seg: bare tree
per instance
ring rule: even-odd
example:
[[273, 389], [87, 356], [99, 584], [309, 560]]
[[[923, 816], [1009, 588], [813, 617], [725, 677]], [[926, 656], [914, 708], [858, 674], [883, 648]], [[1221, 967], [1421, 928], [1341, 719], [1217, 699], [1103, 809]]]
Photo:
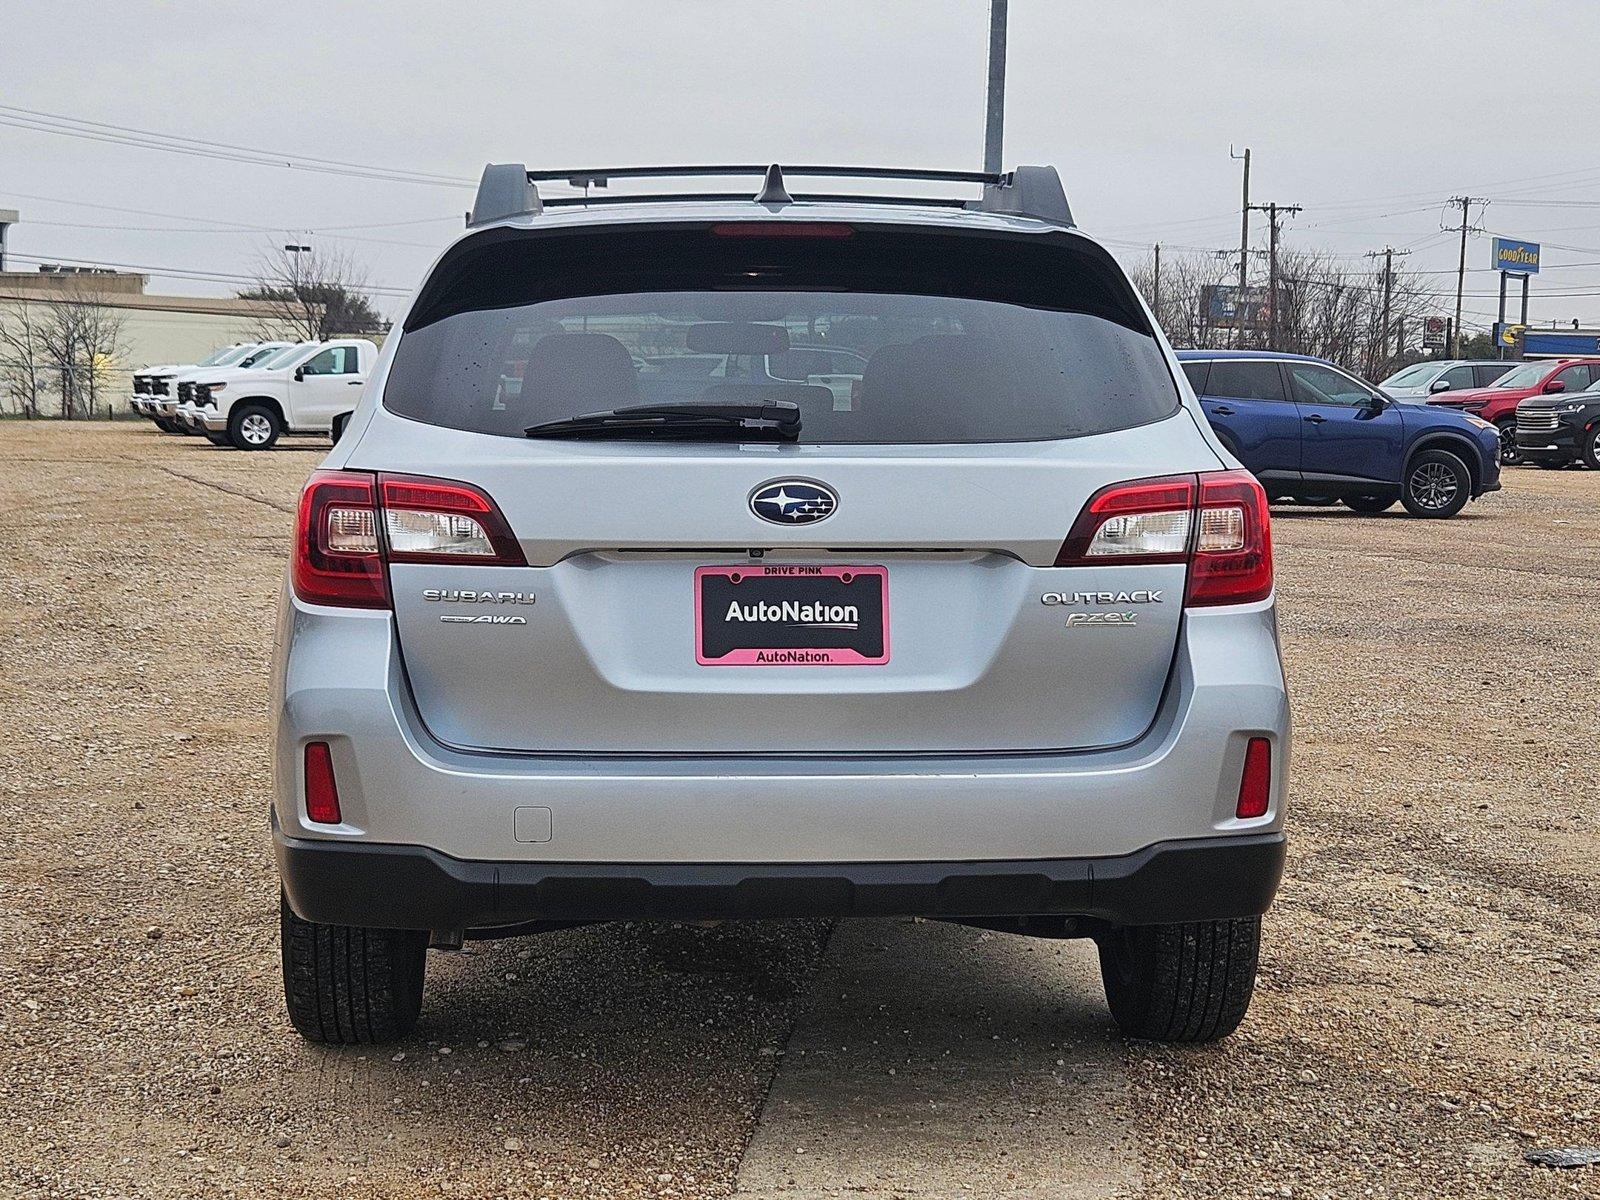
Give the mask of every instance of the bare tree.
[[367, 273], [346, 253], [309, 246], [289, 245], [269, 248], [260, 255], [255, 286], [237, 293], [242, 298], [258, 301], [266, 306], [257, 331], [262, 338], [276, 338], [290, 332], [303, 341], [322, 340], [336, 335], [382, 331], [386, 326], [367, 292]]
[[73, 281], [59, 296], [53, 296], [44, 319], [37, 326], [45, 364], [55, 376], [62, 419], [92, 418], [101, 411], [101, 396], [113, 372], [115, 359], [120, 349], [126, 320], [123, 313], [109, 304], [103, 295], [94, 291], [91, 280]]
[[19, 297], [12, 301], [0, 302], [0, 376], [6, 395], [24, 417], [31, 419], [39, 416], [46, 375], [46, 353], [42, 337], [41, 317], [27, 297]]
[[[1384, 283], [1381, 271], [1351, 270], [1334, 255], [1313, 251], [1280, 249], [1275, 344], [1269, 348], [1326, 358], [1370, 378], [1383, 378], [1405, 360], [1396, 332], [1402, 328], [1420, 328], [1420, 319], [1438, 300], [1417, 278], [1397, 269], [1390, 283], [1389, 320], [1385, 328], [1383, 299]], [[1252, 320], [1240, 339], [1232, 324], [1218, 324], [1206, 303], [1208, 287], [1233, 283], [1231, 264], [1208, 254], [1163, 255], [1158, 318], [1172, 343], [1181, 348], [1219, 348], [1239, 344], [1267, 349], [1272, 333], [1262, 324]], [[1153, 259], [1148, 256], [1133, 266], [1131, 276], [1148, 302], [1155, 303]]]
[[1209, 254], [1166, 254], [1162, 257], [1158, 306], [1153, 256], [1148, 256], [1134, 265], [1130, 273], [1141, 294], [1156, 310], [1157, 320], [1173, 344], [1180, 348], [1221, 348], [1232, 344], [1232, 327], [1215, 322], [1207, 300], [1209, 287], [1228, 284], [1234, 276], [1226, 261]]

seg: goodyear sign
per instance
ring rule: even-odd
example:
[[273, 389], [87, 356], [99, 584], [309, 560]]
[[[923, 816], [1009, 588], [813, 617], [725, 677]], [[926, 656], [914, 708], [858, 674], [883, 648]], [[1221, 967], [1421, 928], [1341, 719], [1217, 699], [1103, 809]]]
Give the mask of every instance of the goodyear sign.
[[1495, 237], [1492, 242], [1492, 265], [1494, 270], [1520, 274], [1537, 274], [1540, 268], [1540, 244], [1500, 237]]

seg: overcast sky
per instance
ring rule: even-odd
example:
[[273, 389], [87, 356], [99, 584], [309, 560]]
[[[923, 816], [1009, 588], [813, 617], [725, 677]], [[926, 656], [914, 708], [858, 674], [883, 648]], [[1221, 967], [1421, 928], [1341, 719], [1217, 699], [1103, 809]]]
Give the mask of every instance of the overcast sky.
[[[1, 27], [0, 206], [21, 209], [10, 266], [31, 269], [41, 258], [155, 268], [152, 291], [225, 295], [266, 246], [307, 238], [357, 255], [390, 309], [460, 226], [472, 186], [379, 180], [194, 157], [14, 127], [18, 108], [219, 143], [471, 181], [489, 160], [563, 167], [746, 160], [975, 168], [981, 165], [988, 0], [577, 0], [447, 4], [402, 0], [373, 4], [8, 0]], [[1485, 229], [1544, 242], [1544, 273], [1534, 281], [1533, 318], [1600, 324], [1600, 70], [1589, 69], [1600, 35], [1597, 0], [1342, 0], [1012, 1], [1005, 162], [1059, 165], [1079, 222], [1130, 262], [1158, 239], [1173, 253], [1238, 244], [1239, 171], [1228, 146], [1253, 147], [1253, 199], [1305, 206], [1286, 226], [1286, 244], [1352, 255], [1394, 244], [1452, 305], [1457, 241], [1440, 229], [1450, 195], [1486, 196]], [[1493, 319], [1495, 283], [1486, 235], [1468, 246], [1468, 327]]]

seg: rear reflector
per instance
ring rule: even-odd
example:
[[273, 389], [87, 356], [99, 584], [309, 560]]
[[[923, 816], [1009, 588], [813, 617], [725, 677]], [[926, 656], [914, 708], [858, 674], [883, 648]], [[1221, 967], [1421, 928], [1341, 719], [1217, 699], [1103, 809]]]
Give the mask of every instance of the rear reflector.
[[1267, 598], [1273, 588], [1267, 501], [1263, 489], [1247, 471], [1225, 471], [1130, 481], [1108, 486], [1091, 496], [1058, 553], [1055, 566], [1169, 563], [1189, 564], [1185, 604], [1195, 606], [1249, 603]]
[[347, 607], [386, 608], [390, 606], [386, 563], [398, 562], [525, 566], [526, 560], [500, 511], [490, 498], [474, 486], [450, 481], [336, 470], [315, 472], [302, 492], [298, 514], [294, 561], [291, 573], [295, 595], [308, 603]]
[[306, 744], [304, 754], [305, 796], [308, 818], [313, 822], [323, 824], [340, 824], [342, 818], [329, 745], [325, 742], [311, 742]]
[[1263, 737], [1249, 738], [1235, 815], [1239, 818], [1259, 818], [1268, 813], [1271, 775], [1271, 753], [1269, 741]]

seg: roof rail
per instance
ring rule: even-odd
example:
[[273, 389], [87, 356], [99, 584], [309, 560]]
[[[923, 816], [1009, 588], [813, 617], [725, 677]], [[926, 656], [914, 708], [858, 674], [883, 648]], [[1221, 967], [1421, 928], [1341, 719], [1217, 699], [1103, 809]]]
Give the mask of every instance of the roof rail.
[[[1006, 173], [871, 167], [765, 164], [625, 167], [528, 171], [522, 164], [489, 164], [484, 171], [468, 224], [474, 226], [517, 216], [537, 215], [546, 207], [638, 202], [657, 203], [748, 200], [775, 209], [794, 202], [816, 201], [950, 207], [1023, 216], [1069, 227], [1075, 224], [1057, 171], [1051, 166], [1022, 166]], [[805, 177], [970, 183], [983, 185], [981, 199], [794, 192], [785, 180]], [[608, 187], [612, 179], [729, 177], [745, 175], [762, 179], [760, 193], [699, 192], [594, 196], [590, 189]], [[584, 195], [540, 198], [537, 183], [559, 181], [584, 190]]]

